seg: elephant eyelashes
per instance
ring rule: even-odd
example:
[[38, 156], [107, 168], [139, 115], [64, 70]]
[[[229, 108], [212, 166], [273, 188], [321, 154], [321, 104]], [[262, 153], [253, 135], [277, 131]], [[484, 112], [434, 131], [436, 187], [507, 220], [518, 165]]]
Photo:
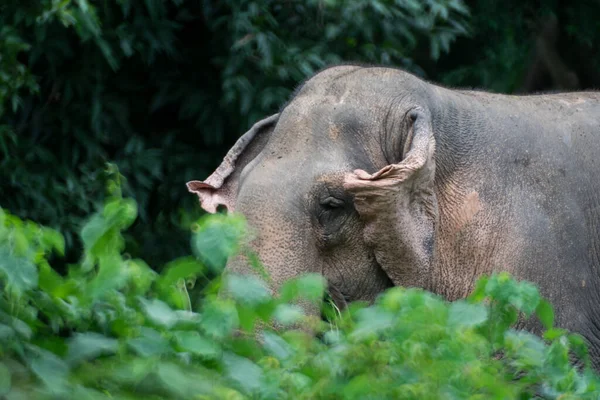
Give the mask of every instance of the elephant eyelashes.
[[334, 197], [327, 197], [327, 198], [320, 202], [321, 206], [326, 210], [329, 210], [342, 208], [346, 205], [344, 201]]
[[328, 242], [338, 235], [339, 231], [346, 220], [348, 216], [348, 205], [345, 201], [335, 197], [329, 196], [319, 202], [319, 208], [317, 212], [318, 221], [323, 230], [324, 239]]

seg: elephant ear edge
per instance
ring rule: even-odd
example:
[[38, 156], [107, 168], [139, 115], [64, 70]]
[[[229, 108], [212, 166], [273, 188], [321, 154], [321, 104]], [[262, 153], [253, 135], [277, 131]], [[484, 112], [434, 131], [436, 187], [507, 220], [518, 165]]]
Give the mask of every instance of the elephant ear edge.
[[268, 139], [268, 134], [272, 129], [279, 118], [279, 114], [274, 114], [255, 123], [245, 134], [240, 137], [226, 155], [221, 163], [213, 173], [203, 181], [194, 180], [186, 183], [189, 192], [194, 193], [198, 196], [202, 208], [209, 213], [215, 213], [220, 205], [225, 206], [229, 212], [234, 211], [237, 192], [239, 174], [243, 168], [259, 154]]
[[407, 138], [404, 151], [405, 157], [398, 163], [388, 165], [371, 174], [359, 169], [347, 174], [344, 181], [344, 187], [356, 196], [357, 201], [364, 198], [385, 198], [391, 195], [396, 197], [402, 186], [413, 191], [411, 198], [421, 200], [426, 212], [433, 218], [437, 213], [437, 203], [433, 198], [433, 182], [435, 174], [435, 164], [434, 157], [436, 145], [429, 116], [421, 110], [417, 109], [409, 114], [412, 122], [411, 133]]
[[370, 246], [379, 265], [396, 286], [429, 288], [435, 239], [435, 233], [438, 216], [437, 200], [434, 189], [435, 169], [435, 140], [430, 116], [422, 110], [417, 109], [409, 114], [411, 125], [400, 162], [388, 165], [371, 174], [363, 170], [356, 170], [345, 175], [344, 188], [354, 195], [354, 207], [365, 224], [364, 233], [365, 243]]

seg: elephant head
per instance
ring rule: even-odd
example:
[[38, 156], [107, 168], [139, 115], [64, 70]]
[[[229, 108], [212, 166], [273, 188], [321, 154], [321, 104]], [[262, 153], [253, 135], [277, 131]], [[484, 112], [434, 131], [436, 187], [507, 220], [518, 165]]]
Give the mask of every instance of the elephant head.
[[[215, 172], [204, 181], [189, 181], [188, 189], [199, 196], [202, 208], [213, 213], [219, 205], [243, 214], [257, 235], [250, 245], [266, 267], [274, 283], [274, 292], [283, 281], [307, 272], [318, 272], [326, 277], [338, 305], [343, 307], [347, 300], [373, 300], [380, 292], [393, 285], [428, 287], [431, 282], [431, 262], [434, 250], [437, 203], [433, 188], [435, 143], [426, 87], [421, 81], [399, 70], [345, 66], [338, 66], [324, 70], [305, 82], [282, 111], [257, 123], [237, 141]], [[241, 256], [228, 262], [227, 270], [240, 273], [250, 272]]]

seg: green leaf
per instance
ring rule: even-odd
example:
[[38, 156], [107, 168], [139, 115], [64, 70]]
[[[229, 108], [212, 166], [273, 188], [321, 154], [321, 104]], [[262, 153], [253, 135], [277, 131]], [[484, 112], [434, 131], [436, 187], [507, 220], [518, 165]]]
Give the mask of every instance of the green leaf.
[[68, 342], [68, 351], [66, 359], [71, 366], [85, 361], [91, 360], [101, 355], [113, 354], [118, 351], [118, 341], [100, 334], [92, 332], [86, 332], [84, 333], [76, 333]]
[[226, 264], [227, 259], [237, 253], [241, 242], [247, 236], [247, 229], [244, 217], [240, 215], [230, 214], [215, 214], [205, 216], [199, 221], [194, 233], [193, 244], [193, 248], [197, 256], [214, 272], [221, 272]]
[[157, 369], [157, 376], [169, 395], [167, 398], [179, 398], [186, 399], [196, 397], [200, 397], [200, 395], [210, 393], [213, 386], [211, 380], [212, 376], [200, 373], [192, 374], [188, 372], [185, 366], [169, 362], [163, 362], [158, 364]]
[[23, 338], [30, 341], [33, 335], [33, 332], [30, 326], [25, 322], [17, 318], [13, 317], [12, 319], [11, 317], [10, 323], [15, 332], [16, 332]]
[[119, 290], [125, 287], [129, 279], [128, 270], [120, 255], [112, 252], [107, 254], [102, 254], [98, 259], [98, 274], [90, 281], [82, 294], [84, 298], [90, 301], [96, 301], [105, 297], [113, 291]]
[[123, 240], [119, 232], [130, 226], [135, 220], [137, 216], [137, 204], [131, 199], [124, 199], [114, 198], [106, 203], [101, 213], [95, 214], [85, 225], [81, 231], [81, 236], [85, 249], [92, 255], [97, 257], [115, 250], [121, 250], [123, 246]]
[[512, 304], [519, 310], [523, 312], [529, 317], [536, 309], [538, 305], [540, 300], [540, 296], [537, 287], [532, 284], [528, 282], [522, 281], [524, 282], [515, 283], [515, 286], [517, 286], [517, 293], [511, 297], [510, 302]]
[[161, 285], [167, 286], [174, 285], [181, 279], [195, 278], [204, 272], [204, 267], [202, 264], [192, 257], [186, 257], [184, 258], [180, 258], [169, 263], [164, 267], [157, 281]]
[[381, 296], [380, 301], [382, 306], [385, 310], [390, 311], [396, 312], [400, 310], [403, 302], [406, 297], [406, 289], [402, 287], [394, 287], [389, 289]]
[[158, 352], [154, 353], [138, 352], [140, 357], [132, 358], [117, 365], [114, 371], [114, 378], [115, 382], [130, 386], [138, 386], [145, 379], [152, 374], [156, 368], [156, 364], [160, 362], [160, 360], [151, 356], [163, 353]]
[[239, 320], [235, 306], [232, 302], [219, 299], [210, 299], [205, 305], [201, 315], [202, 319], [201, 326], [205, 333], [214, 338], [218, 339], [222, 339], [230, 335], [239, 325]]
[[67, 389], [67, 381], [69, 370], [68, 365], [62, 360], [55, 355], [49, 352], [37, 348], [29, 358], [29, 365], [31, 369], [50, 391], [52, 393], [57, 394], [64, 393]]
[[42, 227], [40, 231], [41, 231], [41, 238], [42, 246], [47, 249], [56, 251], [59, 255], [63, 256], [65, 251], [65, 241], [63, 236], [61, 233], [49, 228]]
[[145, 327], [140, 328], [141, 336], [127, 340], [127, 344], [141, 357], [150, 357], [172, 353], [172, 349], [167, 339], [157, 331], [151, 328]]
[[156, 282], [156, 287], [162, 299], [166, 301], [172, 306], [178, 309], [182, 309], [191, 310], [191, 302], [186, 285], [187, 279], [194, 279], [204, 271], [204, 266], [193, 257], [187, 257], [185, 258], [180, 258], [168, 264], [159, 277]]
[[475, 302], [480, 302], [485, 299], [487, 295], [486, 288], [490, 279], [486, 276], [482, 276], [478, 278], [476, 284], [475, 282], [475, 287], [471, 294], [469, 295], [468, 300]]
[[0, 340], [6, 341], [7, 340], [11, 338], [15, 335], [15, 331], [12, 327], [2, 324], [0, 324]]
[[544, 326], [545, 329], [552, 329], [554, 322], [554, 312], [552, 306], [547, 300], [541, 299], [535, 311], [537, 316]]
[[179, 319], [175, 311], [170, 308], [167, 304], [157, 299], [152, 299], [150, 300], [140, 297], [139, 300], [141, 302], [143, 310], [146, 316], [154, 323], [158, 325], [162, 326], [166, 328], [170, 328], [177, 323]]
[[448, 317], [448, 324], [452, 326], [471, 327], [479, 326], [487, 321], [488, 317], [488, 309], [482, 304], [471, 304], [463, 300], [453, 302], [450, 306]]
[[545, 331], [543, 336], [545, 340], [553, 341], [561, 337], [566, 336], [568, 332], [564, 329], [556, 328], [552, 328]]
[[245, 275], [227, 274], [226, 281], [227, 293], [235, 299], [238, 303], [246, 305], [250, 307], [256, 307], [271, 300], [271, 296], [266, 284], [261, 280], [255, 276], [251, 275]]
[[526, 368], [539, 367], [543, 366], [546, 347], [542, 340], [538, 337], [527, 332], [511, 331], [506, 332], [505, 339], [505, 345], [510, 357], [514, 358], [516, 364], [521, 368]]
[[64, 281], [61, 276], [52, 269], [51, 266], [46, 263], [40, 263], [39, 268], [39, 285], [42, 290], [54, 296], [60, 297], [58, 293], [59, 289], [64, 285]]
[[355, 329], [350, 333], [349, 338], [354, 342], [359, 342], [365, 340], [376, 338], [381, 333], [393, 327], [394, 315], [390, 312], [376, 308], [365, 308], [357, 311], [357, 323]]
[[223, 364], [226, 375], [236, 386], [249, 396], [258, 391], [262, 384], [263, 374], [261, 368], [248, 359], [243, 357], [228, 352], [223, 354]]
[[326, 282], [323, 276], [319, 274], [306, 274], [298, 278], [292, 279], [284, 283], [280, 289], [280, 293], [279, 297], [282, 302], [290, 302], [300, 298], [308, 300], [312, 302], [317, 302], [322, 301], [325, 292]]
[[301, 307], [297, 305], [292, 305], [283, 303], [277, 306], [274, 312], [273, 316], [275, 320], [284, 326], [290, 326], [297, 323], [301, 321], [305, 314]]
[[7, 366], [3, 363], [0, 363], [0, 396], [3, 396], [8, 394], [11, 388], [11, 373]]
[[589, 352], [588, 347], [588, 343], [584, 337], [578, 334], [572, 333], [568, 335], [568, 339], [569, 343], [577, 357], [586, 360]]
[[146, 293], [158, 275], [155, 271], [153, 271], [142, 259], [135, 259], [127, 261], [127, 266], [129, 277], [129, 282], [133, 289], [133, 294], [137, 295], [141, 295]]
[[178, 346], [184, 350], [208, 359], [215, 359], [221, 354], [221, 349], [217, 343], [209, 339], [202, 336], [197, 332], [191, 331], [177, 331], [173, 333], [178, 345]]
[[0, 248], [0, 272], [6, 281], [9, 287], [20, 293], [25, 290], [31, 289], [37, 286], [38, 282], [38, 272], [35, 264], [26, 258], [13, 256], [4, 248]]
[[280, 360], [284, 360], [288, 359], [293, 355], [292, 350], [286, 341], [278, 335], [272, 332], [264, 332], [263, 335], [264, 347], [269, 353], [273, 354], [276, 358]]

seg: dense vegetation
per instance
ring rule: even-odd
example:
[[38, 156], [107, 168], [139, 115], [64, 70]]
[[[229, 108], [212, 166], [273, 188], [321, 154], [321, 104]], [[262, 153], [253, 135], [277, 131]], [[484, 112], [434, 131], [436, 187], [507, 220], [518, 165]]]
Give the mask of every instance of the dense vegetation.
[[[542, 398], [586, 398], [596, 391], [598, 379], [588, 368], [576, 369], [567, 361], [570, 353], [587, 360], [581, 338], [552, 327], [552, 312], [533, 286], [504, 275], [483, 278], [470, 299], [450, 304], [427, 292], [394, 288], [373, 305], [353, 304], [342, 313], [326, 302], [323, 306], [330, 321], [304, 320], [317, 336], [292, 330], [276, 332], [268, 329], [257, 337], [232, 332], [251, 332], [258, 320], [275, 319], [289, 327], [303, 318], [293, 299], [301, 296], [320, 302], [324, 294], [322, 278], [309, 275], [288, 283], [280, 298], [271, 298], [261, 280], [222, 279], [220, 273], [226, 258], [243, 247], [244, 221], [238, 216], [202, 216], [195, 197], [185, 192], [185, 181], [207, 177], [236, 138], [255, 121], [277, 110], [301, 81], [323, 67], [345, 61], [393, 65], [443, 84], [514, 93], [553, 89], [578, 89], [600, 87], [599, 2], [455, 0], [228, 0], [217, 2], [185, 0], [3, 0], [0, 4], [0, 308], [0, 396], [12, 399], [47, 398], [364, 398], [528, 398], [535, 393]], [[511, 328], [519, 312], [539, 317], [547, 329], [543, 339]], [[222, 283], [235, 290], [233, 300], [215, 297]]]
[[[47, 260], [51, 252], [64, 252], [64, 239], [57, 231], [24, 221], [4, 211], [0, 215], [0, 287], [0, 395], [7, 399], [155, 399], [288, 399], [522, 399], [527, 398], [556, 399], [597, 398], [600, 380], [591, 370], [583, 338], [552, 327], [553, 312], [532, 284], [517, 282], [504, 274], [481, 278], [469, 299], [448, 303], [430, 293], [414, 289], [392, 288], [373, 305], [355, 303], [342, 312], [326, 304], [322, 308], [330, 315], [329, 322], [304, 316], [294, 301], [300, 298], [320, 303], [324, 296], [325, 283], [320, 275], [307, 275], [285, 283], [278, 298], [271, 297], [264, 280], [232, 275], [203, 282], [204, 289], [198, 299], [191, 298], [188, 288], [205, 279], [207, 271], [222, 269], [226, 258], [244, 247], [245, 223], [241, 216], [216, 214], [199, 220], [191, 243], [196, 256], [180, 258], [166, 264], [159, 275], [143, 261], [125, 254], [122, 232], [136, 220], [136, 202], [123, 197], [113, 180], [107, 204], [87, 221], [80, 233], [85, 248], [80, 263], [70, 265], [65, 277], [55, 273]], [[529, 318], [535, 313], [547, 329], [543, 340], [535, 335], [511, 328], [520, 314]], [[256, 324], [274, 320], [291, 329], [299, 323], [308, 330], [258, 328]], [[586, 366], [581, 371], [569, 363], [570, 352], [579, 356]], [[215, 295], [223, 284], [232, 295], [226, 299]]]

